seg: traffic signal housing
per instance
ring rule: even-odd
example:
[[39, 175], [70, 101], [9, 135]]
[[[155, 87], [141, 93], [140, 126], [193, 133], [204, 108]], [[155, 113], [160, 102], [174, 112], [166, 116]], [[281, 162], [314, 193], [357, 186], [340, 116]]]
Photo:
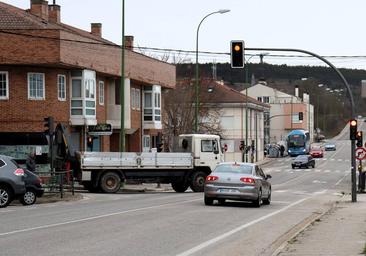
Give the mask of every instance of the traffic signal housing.
[[299, 120], [303, 120], [303, 112], [299, 112], [298, 114], [299, 116], [298, 115]]
[[90, 148], [91, 151], [93, 147], [93, 140], [94, 140], [93, 136], [88, 136], [87, 139], [87, 147]]
[[350, 140], [357, 140], [357, 120], [355, 119], [351, 119], [349, 125], [350, 123]]
[[244, 41], [238, 40], [233, 40], [235, 41], [231, 41], [231, 67], [234, 68], [244, 68]]
[[358, 147], [362, 147], [363, 145], [363, 132], [361, 131], [357, 131], [356, 136], [357, 141], [356, 142], [356, 146]]
[[45, 130], [44, 131], [46, 135], [51, 135], [49, 136], [53, 135], [54, 131], [54, 121], [53, 117], [48, 117], [44, 118], [45, 125], [44, 123]]

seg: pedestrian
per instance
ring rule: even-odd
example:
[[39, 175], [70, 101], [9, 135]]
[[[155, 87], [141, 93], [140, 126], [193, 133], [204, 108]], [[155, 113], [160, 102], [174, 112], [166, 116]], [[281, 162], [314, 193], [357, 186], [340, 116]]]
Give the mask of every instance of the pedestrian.
[[32, 152], [28, 155], [28, 157], [26, 161], [26, 168], [30, 171], [34, 173], [36, 170], [36, 163], [35, 154], [36, 153]]
[[284, 154], [285, 148], [282, 144], [280, 147], [280, 153], [281, 157], [284, 157]]

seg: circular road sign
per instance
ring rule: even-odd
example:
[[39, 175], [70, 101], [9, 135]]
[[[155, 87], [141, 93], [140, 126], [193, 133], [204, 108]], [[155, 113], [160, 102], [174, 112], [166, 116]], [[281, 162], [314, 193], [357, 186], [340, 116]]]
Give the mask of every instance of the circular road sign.
[[366, 149], [362, 147], [358, 147], [357, 149], [356, 147], [355, 154], [356, 159], [361, 161], [362, 160], [366, 158]]

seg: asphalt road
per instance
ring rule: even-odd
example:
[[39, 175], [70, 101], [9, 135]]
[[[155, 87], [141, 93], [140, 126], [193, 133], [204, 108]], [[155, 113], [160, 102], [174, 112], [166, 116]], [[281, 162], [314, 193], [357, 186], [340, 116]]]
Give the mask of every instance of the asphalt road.
[[229, 202], [224, 205], [205, 206], [203, 202], [203, 194], [188, 192], [180, 194], [175, 192], [125, 193], [111, 195], [86, 193], [84, 199], [79, 201], [39, 204], [27, 207], [13, 205], [0, 210], [0, 256], [25, 255], [29, 256], [70, 255], [86, 256], [101, 255], [181, 255], [270, 255], [284, 242], [291, 232], [305, 222], [323, 211], [328, 204], [338, 199], [342, 193], [351, 193], [350, 175], [350, 143], [344, 134], [336, 141], [337, 151], [326, 152], [325, 157], [317, 160], [315, 169], [291, 169], [291, 158], [274, 159], [263, 167], [264, 171], [272, 175], [272, 204], [255, 209], [251, 204], [238, 202]]

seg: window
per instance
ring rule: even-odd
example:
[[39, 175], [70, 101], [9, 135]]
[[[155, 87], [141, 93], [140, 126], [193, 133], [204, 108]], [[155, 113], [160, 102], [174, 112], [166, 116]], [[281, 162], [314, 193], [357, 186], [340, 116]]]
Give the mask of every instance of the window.
[[88, 116], [95, 116], [96, 112], [95, 106], [96, 108], [95, 96], [96, 88], [94, 79], [86, 78], [84, 82], [85, 90], [85, 115]]
[[302, 123], [303, 121], [299, 119], [299, 113], [293, 113], [292, 118], [292, 123]]
[[135, 102], [135, 91], [136, 89], [135, 88], [131, 88], [131, 98], [130, 96], [131, 100], [131, 108], [133, 109], [137, 108], [135, 106], [136, 103]]
[[269, 103], [270, 101], [269, 100], [269, 96], [263, 96], [263, 103]]
[[140, 110], [141, 108], [141, 93], [140, 89], [136, 89], [135, 92], [135, 106], [137, 110]]
[[28, 99], [41, 100], [45, 99], [45, 91], [44, 74], [42, 73], [28, 73]]
[[66, 79], [65, 75], [58, 75], [58, 100], [61, 101], [65, 101], [66, 99]]
[[8, 72], [6, 72], [0, 71], [0, 99], [8, 99], [9, 97], [9, 92], [8, 83], [9, 85], [8, 78]]
[[257, 100], [260, 102], [262, 102], [262, 97], [257, 97]]
[[104, 81], [99, 81], [99, 105], [104, 105]]
[[214, 144], [212, 140], [202, 140], [201, 143], [201, 152], [213, 152], [214, 148], [213, 146]]
[[144, 94], [143, 99], [144, 97], [144, 121], [148, 121], [161, 122], [161, 87], [157, 85], [153, 85], [155, 86], [145, 86]]
[[83, 115], [83, 110], [82, 91], [82, 80], [78, 78], [73, 78], [72, 81], [72, 85], [71, 94], [72, 92], [71, 98], [72, 96], [71, 103], [71, 115]]
[[0, 167], [2, 167], [6, 165], [4, 161], [0, 159]]

